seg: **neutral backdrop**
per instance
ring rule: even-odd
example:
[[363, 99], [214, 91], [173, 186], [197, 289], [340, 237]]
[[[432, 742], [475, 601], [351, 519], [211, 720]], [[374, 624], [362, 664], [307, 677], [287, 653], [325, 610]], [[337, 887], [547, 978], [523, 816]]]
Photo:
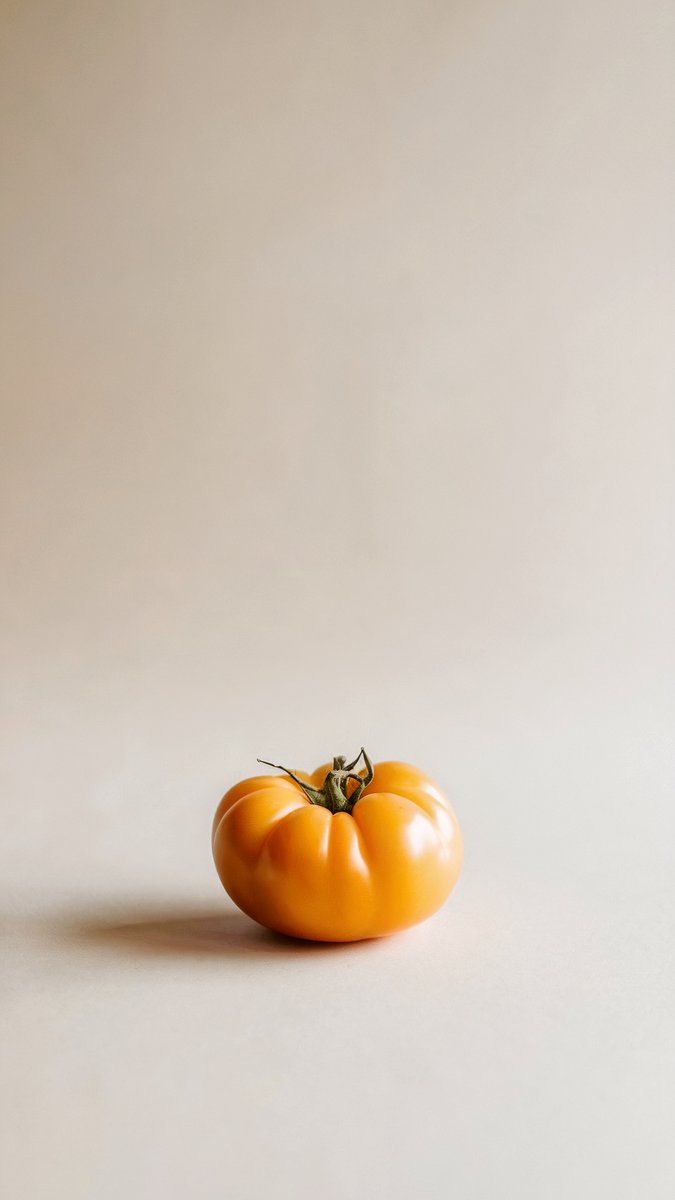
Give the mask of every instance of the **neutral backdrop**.
[[[198, 0], [4, 0], [0, 108], [2, 127], [3, 661], [1, 1138], [0, 1187], [11, 1200], [223, 1200], [447, 1200], [671, 1197], [675, 1194], [672, 1100], [675, 1077], [674, 863], [675, 575], [675, 6], [655, 0], [367, 0], [245, 3]], [[465, 872], [446, 909], [423, 927], [387, 941], [330, 949], [266, 935], [229, 905], [210, 862], [210, 818], [221, 792], [264, 757], [306, 767], [364, 744], [374, 757], [414, 761], [450, 791], [466, 836]]]

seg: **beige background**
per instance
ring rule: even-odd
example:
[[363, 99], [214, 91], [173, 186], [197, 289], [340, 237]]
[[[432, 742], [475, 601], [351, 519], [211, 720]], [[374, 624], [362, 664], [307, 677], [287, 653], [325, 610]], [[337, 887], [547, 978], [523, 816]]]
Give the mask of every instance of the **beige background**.
[[[9, 1198], [331, 1199], [669, 1197], [675, 1188], [672, 1140], [673, 1027], [674, 407], [675, 8], [669, 3], [547, 2], [29, 3], [4, 3], [2, 85], [3, 692], [5, 737], [1, 898], [5, 917], [1, 1184]], [[376, 758], [402, 757], [429, 769], [453, 794], [468, 848], [464, 876], [448, 907], [425, 927], [389, 942], [323, 951], [274, 940], [229, 909], [210, 862], [209, 823], [219, 793], [263, 756], [307, 766], [364, 743]]]

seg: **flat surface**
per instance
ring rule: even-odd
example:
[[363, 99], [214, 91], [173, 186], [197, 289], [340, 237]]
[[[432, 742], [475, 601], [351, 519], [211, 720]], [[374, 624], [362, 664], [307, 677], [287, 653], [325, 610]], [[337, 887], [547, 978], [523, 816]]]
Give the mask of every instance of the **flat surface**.
[[[30, 2], [3, 6], [0, 324], [3, 411], [2, 720], [0, 1192], [12, 1200], [314, 1200], [673, 1199], [675, 755], [675, 445], [674, 410], [675, 10], [657, 2], [300, 3]], [[445, 909], [422, 927], [386, 941], [339, 948], [298, 945], [263, 932], [229, 907], [210, 860], [209, 825], [220, 794], [262, 757], [307, 767], [365, 744], [374, 757], [411, 760], [437, 779], [453, 798], [466, 840], [465, 872]]]
[[[79, 901], [35, 885], [35, 914], [10, 917], [6, 931], [3, 1030], [4, 1097], [11, 1133], [3, 1152], [3, 1170], [23, 1195], [130, 1196], [284, 1196], [446, 1196], [450, 1177], [458, 1195], [484, 1197], [515, 1193], [526, 1196], [671, 1195], [674, 1176], [671, 1128], [673, 1069], [673, 824], [655, 820], [656, 799], [668, 800], [657, 779], [670, 765], [649, 751], [650, 766], [633, 749], [622, 789], [611, 761], [563, 769], [568, 754], [579, 763], [579, 746], [548, 743], [538, 762], [519, 762], [527, 786], [506, 788], [480, 770], [463, 804], [468, 850], [465, 877], [445, 910], [426, 925], [392, 939], [346, 947], [315, 947], [270, 936], [225, 906], [211, 880], [204, 844], [207, 812], [182, 818], [181, 833], [199, 842], [202, 870], [191, 888], [182, 862], [174, 886], [152, 869], [152, 837], [130, 828], [138, 890], [119, 887], [111, 848], [107, 889], [90, 878]], [[157, 836], [179, 846], [176, 827], [157, 814]], [[648, 847], [635, 828], [638, 795], [642, 826], [660, 845]], [[599, 796], [601, 775], [615, 784]]]
[[[91, 1196], [197, 1195], [278, 1196], [445, 1196], [450, 1176], [459, 1195], [489, 1197], [513, 1190], [523, 1196], [636, 1195], [668, 1196], [672, 1192], [673, 976], [673, 822], [657, 816], [669, 799], [660, 778], [673, 768], [658, 751], [633, 746], [620, 763], [551, 738], [537, 757], [505, 755], [526, 784], [508, 787], [476, 765], [462, 805], [468, 851], [465, 876], [445, 910], [426, 925], [392, 939], [346, 947], [300, 945], [265, 933], [226, 906], [213, 883], [205, 845], [208, 812], [184, 814], [177, 823], [155, 813], [157, 839], [183, 849], [174, 884], [152, 864], [153, 836], [129, 824], [130, 849], [118, 834], [108, 852], [107, 884], [86, 864], [80, 897], [34, 881], [35, 909], [8, 917], [4, 958], [3, 1097], [12, 1134], [3, 1151], [3, 1169], [22, 1194]], [[135, 866], [137, 889], [120, 885], [116, 854]], [[192, 886], [185, 860], [195, 859]]]

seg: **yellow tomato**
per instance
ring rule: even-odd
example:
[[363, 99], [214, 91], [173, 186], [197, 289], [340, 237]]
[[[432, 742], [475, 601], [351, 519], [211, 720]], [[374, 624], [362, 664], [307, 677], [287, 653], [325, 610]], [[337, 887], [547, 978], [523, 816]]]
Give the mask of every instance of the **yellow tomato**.
[[353, 771], [361, 756], [348, 766], [341, 757], [310, 775], [256, 776], [238, 783], [222, 798], [214, 818], [212, 840], [214, 858], [222, 884], [235, 903], [252, 918], [275, 931], [303, 939], [338, 942], [384, 936], [412, 925], [432, 915], [444, 902], [458, 878], [462, 861], [462, 837], [451, 805], [438, 787], [417, 768], [401, 762], [381, 762], [372, 766], [362, 750], [366, 769], [359, 774]]

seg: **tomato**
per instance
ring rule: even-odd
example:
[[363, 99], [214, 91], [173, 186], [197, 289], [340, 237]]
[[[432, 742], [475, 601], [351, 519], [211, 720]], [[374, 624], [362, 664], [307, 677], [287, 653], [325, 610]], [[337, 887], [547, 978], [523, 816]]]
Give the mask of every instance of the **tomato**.
[[[414, 766], [399, 762], [380, 762], [373, 766], [363, 750], [352, 764], [339, 757], [308, 776], [286, 771], [284, 776], [258, 775], [234, 785], [220, 801], [213, 821], [212, 849], [220, 880], [233, 901], [254, 920], [271, 929], [299, 938], [332, 942], [345, 942], [388, 935], [426, 919], [443, 904], [458, 878], [462, 861], [462, 837], [450, 803], [436, 784]], [[366, 767], [358, 773], [354, 770], [362, 756]]]

